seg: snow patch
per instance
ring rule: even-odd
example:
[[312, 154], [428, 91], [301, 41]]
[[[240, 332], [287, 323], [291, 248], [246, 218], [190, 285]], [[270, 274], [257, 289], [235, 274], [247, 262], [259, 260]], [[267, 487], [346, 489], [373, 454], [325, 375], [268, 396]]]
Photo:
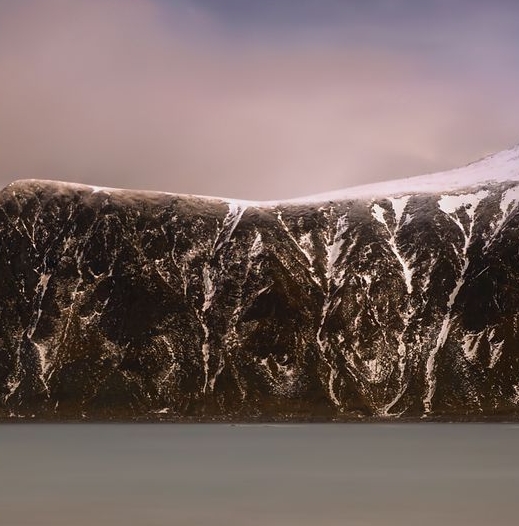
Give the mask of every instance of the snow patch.
[[476, 358], [478, 346], [485, 331], [481, 331], [480, 333], [473, 334], [471, 333], [464, 336], [462, 346], [463, 354], [467, 360], [473, 362]]
[[256, 236], [249, 252], [249, 257], [252, 258], [259, 256], [263, 249], [263, 245], [261, 233], [257, 232]]
[[445, 214], [450, 215], [455, 214], [459, 209], [464, 208], [471, 221], [473, 220], [475, 211], [481, 200], [488, 196], [488, 191], [484, 190], [481, 190], [475, 193], [449, 194], [450, 195], [445, 194], [441, 196], [438, 202], [439, 207]]
[[406, 207], [409, 200], [409, 196], [407, 195], [402, 197], [396, 198], [394, 197], [390, 199], [395, 215], [395, 222], [397, 228], [400, 226], [401, 220]]
[[99, 193], [105, 193], [110, 194], [110, 190], [114, 190], [113, 189], [109, 189], [105, 187], [90, 185], [90, 187], [92, 190], [92, 194]]
[[376, 202], [372, 207], [372, 214], [375, 219], [382, 224], [387, 227], [387, 224], [384, 215], [385, 210], [378, 204]]
[[[399, 250], [396, 239], [396, 234], [398, 230], [398, 225], [392, 232], [387, 223], [385, 217], [385, 211], [379, 204], [374, 203], [371, 208], [373, 217], [380, 223], [383, 225], [389, 236], [388, 243], [391, 250], [401, 266], [406, 288], [408, 294], [412, 294], [413, 290], [412, 280], [414, 271], [411, 265], [413, 260], [407, 260]], [[403, 203], [399, 202], [398, 205], [401, 207]], [[399, 210], [401, 214], [400, 208]]]
[[493, 341], [495, 334], [495, 329], [492, 329], [489, 334], [488, 339], [490, 347], [490, 359], [489, 368], [494, 368], [500, 358], [502, 354], [502, 349], [505, 341]]
[[203, 272], [204, 296], [204, 303], [202, 309], [203, 312], [207, 311], [211, 307], [213, 298], [215, 293], [215, 287], [211, 277], [210, 266], [206, 263], [203, 268], [202, 274]]

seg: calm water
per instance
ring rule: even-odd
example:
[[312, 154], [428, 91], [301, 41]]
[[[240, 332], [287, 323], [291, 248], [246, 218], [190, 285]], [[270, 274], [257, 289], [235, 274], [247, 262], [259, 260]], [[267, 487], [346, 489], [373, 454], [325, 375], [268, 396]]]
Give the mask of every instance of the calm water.
[[317, 526], [340, 525], [378, 526], [477, 525], [510, 526], [517, 523], [519, 500], [519, 426], [492, 424], [307, 425], [253, 426], [205, 425], [37, 425], [0, 425], [0, 526], [167, 525], [204, 525], [219, 526], [244, 525]]

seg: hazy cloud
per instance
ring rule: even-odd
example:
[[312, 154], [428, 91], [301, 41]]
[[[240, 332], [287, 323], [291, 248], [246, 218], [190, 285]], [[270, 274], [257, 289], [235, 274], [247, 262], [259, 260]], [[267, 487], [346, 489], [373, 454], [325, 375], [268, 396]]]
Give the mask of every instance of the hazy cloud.
[[[377, 4], [354, 17], [340, 10], [328, 18], [297, 11], [293, 16], [285, 3], [284, 20], [274, 13], [259, 19], [254, 10], [235, 13], [230, 2], [223, 2], [219, 11], [205, 2], [167, 2], [163, 0], [22, 0], [15, 2], [0, 0], [0, 185], [16, 178], [50, 178], [104, 185], [259, 199], [288, 197], [329, 190], [353, 184], [398, 177], [452, 167], [519, 142], [519, 42], [515, 37], [517, 7], [506, 4], [508, 11], [479, 6], [468, 17], [448, 16], [445, 6], [432, 14], [403, 10], [409, 16], [391, 16]], [[402, 11], [405, 2], [395, 2]]]

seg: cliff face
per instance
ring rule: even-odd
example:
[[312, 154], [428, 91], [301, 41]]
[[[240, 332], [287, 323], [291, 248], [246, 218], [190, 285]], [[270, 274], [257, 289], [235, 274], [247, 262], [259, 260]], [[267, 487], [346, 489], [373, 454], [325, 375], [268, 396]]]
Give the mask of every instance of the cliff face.
[[[261, 205], [189, 196], [95, 189], [87, 186], [23, 180], [11, 184], [0, 193], [0, 417], [32, 416], [44, 418], [202, 418], [206, 419], [299, 418], [327, 419], [369, 416], [449, 417], [517, 416], [519, 403], [519, 155], [517, 148], [466, 168], [461, 183], [441, 191], [428, 184], [434, 177], [405, 180], [383, 196], [384, 186], [327, 199]], [[506, 162], [506, 177], [502, 176], [503, 154]]]

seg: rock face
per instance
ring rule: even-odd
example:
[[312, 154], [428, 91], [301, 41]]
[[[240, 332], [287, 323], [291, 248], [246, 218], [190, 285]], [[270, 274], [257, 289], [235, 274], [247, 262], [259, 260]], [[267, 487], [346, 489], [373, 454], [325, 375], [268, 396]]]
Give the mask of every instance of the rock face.
[[112, 190], [44, 181], [19, 181], [11, 184], [0, 193], [0, 417], [54, 418], [340, 419], [383, 416], [389, 417], [472, 418], [518, 416], [519, 399], [519, 147], [452, 172], [353, 189], [307, 200], [261, 204], [177, 195]]

